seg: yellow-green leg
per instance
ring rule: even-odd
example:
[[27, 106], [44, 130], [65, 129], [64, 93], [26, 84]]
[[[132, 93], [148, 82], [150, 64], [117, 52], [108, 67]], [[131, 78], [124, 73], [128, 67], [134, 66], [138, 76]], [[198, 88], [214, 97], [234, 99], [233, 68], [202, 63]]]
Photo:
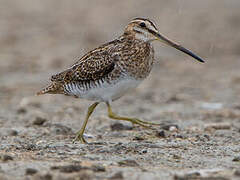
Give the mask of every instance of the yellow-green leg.
[[128, 121], [132, 123], [133, 124], [137, 124], [144, 127], [149, 128], [151, 127], [146, 125], [160, 125], [160, 124], [149, 122], [140, 120], [136, 118], [131, 118], [119, 116], [112, 112], [112, 109], [109, 103], [107, 101], [106, 105], [107, 103], [108, 111], [108, 116], [113, 119], [120, 120]]
[[95, 102], [95, 103], [91, 105], [88, 109], [88, 111], [84, 122], [81, 128], [76, 135], [75, 140], [74, 138], [73, 142], [78, 141], [80, 141], [82, 143], [87, 143], [87, 142], [84, 138], [83, 136], [88, 120], [91, 115], [96, 107], [99, 103], [100, 102]]

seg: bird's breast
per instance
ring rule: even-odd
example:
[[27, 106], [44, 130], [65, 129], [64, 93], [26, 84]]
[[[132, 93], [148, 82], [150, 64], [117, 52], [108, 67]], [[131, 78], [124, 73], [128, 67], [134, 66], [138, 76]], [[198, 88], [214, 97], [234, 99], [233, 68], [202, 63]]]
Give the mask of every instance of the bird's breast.
[[145, 43], [143, 44], [138, 45], [131, 47], [134, 48], [130, 51], [133, 52], [125, 56], [123, 56], [121, 61], [119, 61], [120, 65], [128, 74], [136, 79], [145, 79], [149, 74], [152, 68], [154, 60], [154, 50], [150, 43]]

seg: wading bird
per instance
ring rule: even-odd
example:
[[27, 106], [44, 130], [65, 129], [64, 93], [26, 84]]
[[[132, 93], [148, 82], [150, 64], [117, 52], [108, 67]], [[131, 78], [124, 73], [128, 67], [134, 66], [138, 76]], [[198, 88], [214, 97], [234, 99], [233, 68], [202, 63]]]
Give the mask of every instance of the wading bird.
[[191, 56], [200, 62], [204, 62], [204, 60], [197, 56], [187, 49], [163, 36], [149, 19], [139, 18], [135, 18], [125, 28], [123, 35], [112, 41], [102, 45], [87, 53], [69, 68], [59, 73], [52, 76], [50, 85], [37, 93], [39, 95], [48, 93], [51, 94], [63, 94], [94, 101], [94, 103], [89, 107], [83, 126], [77, 134], [74, 141], [78, 140], [83, 143], [87, 143], [83, 136], [89, 117], [100, 102], [106, 103], [108, 110], [108, 116], [113, 119], [128, 121], [134, 124], [137, 124], [144, 127], [148, 127], [156, 124], [135, 118], [123, 117], [115, 114], [112, 110], [110, 105], [113, 101], [118, 99], [128, 92], [128, 91], [137, 87], [149, 74], [153, 66], [154, 58], [154, 50], [151, 43], [155, 40], [158, 40], [163, 43], [179, 50]]

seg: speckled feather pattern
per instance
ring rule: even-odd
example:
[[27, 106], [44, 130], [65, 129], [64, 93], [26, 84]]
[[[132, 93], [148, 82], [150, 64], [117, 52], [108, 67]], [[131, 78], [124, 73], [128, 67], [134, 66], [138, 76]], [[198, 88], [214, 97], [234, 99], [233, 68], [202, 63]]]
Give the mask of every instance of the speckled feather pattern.
[[[151, 70], [153, 64], [154, 56], [153, 58], [154, 52], [153, 48], [150, 43], [142, 41], [135, 39], [131, 36], [123, 35], [117, 39], [101, 46], [91, 51], [84, 56], [80, 59], [68, 69], [64, 71], [54, 75], [51, 77], [52, 85], [54, 85], [51, 90], [51, 86], [47, 88], [48, 93], [57, 93], [69, 95], [74, 95], [69, 91], [73, 88], [79, 88], [83, 91], [87, 91], [92, 88], [99, 86], [104, 82], [108, 82], [109, 84], [118, 82], [118, 79], [130, 78], [138, 80], [142, 80], [147, 77]], [[73, 86], [71, 89], [69, 85]]]
[[70, 68], [51, 77], [51, 81], [62, 82], [68, 83], [74, 81], [80, 82], [87, 81], [95, 81], [104, 78], [107, 74], [111, 80], [120, 77], [123, 72], [137, 79], [141, 79], [146, 77], [149, 73], [152, 67], [153, 59], [153, 49], [150, 43], [145, 42], [134, 39], [130, 37], [121, 36], [121, 37], [113, 41], [103, 45], [98, 48], [91, 51], [84, 56]]
[[131, 29], [135, 24], [133, 23], [128, 25], [123, 35], [118, 38], [99, 47], [89, 52], [81, 58], [69, 68], [62, 72], [56, 74], [51, 77], [51, 84], [37, 94], [43, 94], [47, 93], [54, 94], [64, 94], [96, 101], [111, 101], [117, 99], [123, 95], [129, 90], [134, 88], [143, 80], [148, 76], [152, 68], [154, 59], [154, 50], [149, 41], [145, 41], [137, 38], [135, 32]]

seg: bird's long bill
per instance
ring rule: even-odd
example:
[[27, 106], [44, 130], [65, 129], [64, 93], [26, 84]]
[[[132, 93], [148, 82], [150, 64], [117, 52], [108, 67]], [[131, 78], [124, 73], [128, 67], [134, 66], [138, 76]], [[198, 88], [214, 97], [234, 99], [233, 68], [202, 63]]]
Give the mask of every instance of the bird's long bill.
[[174, 42], [170, 40], [162, 35], [158, 33], [155, 33], [155, 35], [158, 39], [159, 40], [166, 44], [179, 50], [189, 55], [199, 61], [203, 63], [204, 63], [204, 60], [193, 53], [189, 50]]

